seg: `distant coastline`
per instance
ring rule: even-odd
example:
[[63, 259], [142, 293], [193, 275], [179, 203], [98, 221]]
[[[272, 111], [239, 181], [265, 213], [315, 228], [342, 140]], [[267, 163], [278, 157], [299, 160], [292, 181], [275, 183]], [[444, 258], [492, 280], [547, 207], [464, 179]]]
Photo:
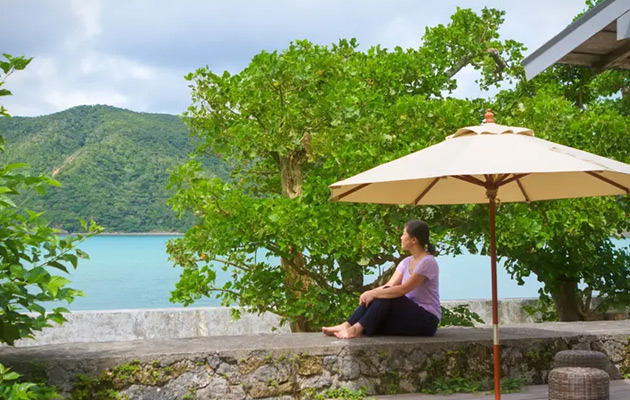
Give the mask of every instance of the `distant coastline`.
[[[183, 236], [186, 234], [182, 232], [171, 232], [165, 231], [163, 232], [103, 232], [97, 235], [100, 236]], [[83, 233], [75, 233], [61, 232], [60, 235], [65, 235], [76, 236]], [[630, 238], [630, 232], [622, 232], [621, 236], [625, 238]]]
[[165, 231], [163, 232], [102, 232], [97, 236], [184, 236], [184, 233], [180, 232], [169, 232]]
[[[171, 232], [166, 231], [162, 232], [103, 232], [98, 234], [97, 236], [184, 236], [185, 234], [181, 232]], [[60, 235], [77, 236], [85, 233], [75, 233], [61, 232]]]

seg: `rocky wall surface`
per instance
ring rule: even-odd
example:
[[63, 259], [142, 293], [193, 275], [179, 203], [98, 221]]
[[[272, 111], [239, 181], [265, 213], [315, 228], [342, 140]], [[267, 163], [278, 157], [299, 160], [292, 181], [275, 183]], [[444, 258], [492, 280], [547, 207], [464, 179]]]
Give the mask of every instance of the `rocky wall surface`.
[[[490, 388], [492, 380], [492, 330], [485, 328], [458, 328], [442, 328], [434, 338], [403, 337], [374, 337], [346, 340], [314, 334], [247, 335], [152, 341], [82, 344], [0, 349], [0, 361], [22, 372], [43, 377], [75, 399], [109, 398], [136, 399], [231, 399], [310, 398], [328, 389], [343, 387], [354, 389], [364, 388], [369, 394], [388, 394], [416, 392], [440, 382], [461, 379], [477, 382], [484, 388]], [[612, 321], [604, 323], [532, 324], [501, 328], [501, 376], [518, 377], [528, 384], [545, 384], [553, 357], [558, 351], [568, 349], [590, 349], [604, 352], [611, 360], [607, 370], [615, 380], [630, 366], [629, 347], [630, 327], [629, 321]]]

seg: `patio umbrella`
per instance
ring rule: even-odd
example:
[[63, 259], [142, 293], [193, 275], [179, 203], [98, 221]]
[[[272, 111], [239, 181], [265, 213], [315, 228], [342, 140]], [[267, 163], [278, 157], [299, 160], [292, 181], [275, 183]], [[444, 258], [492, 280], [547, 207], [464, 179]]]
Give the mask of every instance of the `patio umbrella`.
[[534, 137], [532, 129], [505, 126], [494, 123], [493, 115], [489, 109], [483, 125], [462, 128], [442, 142], [330, 185], [331, 201], [422, 205], [488, 203], [490, 218], [490, 247], [491, 257], [495, 398], [500, 400], [499, 343], [497, 299], [495, 213], [496, 202], [526, 202], [540, 200], [610, 195], [630, 195], [630, 165]]

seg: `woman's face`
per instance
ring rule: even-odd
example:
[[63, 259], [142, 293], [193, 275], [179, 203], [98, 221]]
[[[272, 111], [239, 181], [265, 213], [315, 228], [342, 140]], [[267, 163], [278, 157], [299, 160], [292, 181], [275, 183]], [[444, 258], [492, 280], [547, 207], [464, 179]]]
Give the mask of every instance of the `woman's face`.
[[406, 228], [404, 228], [403, 233], [400, 239], [401, 241], [401, 246], [403, 250], [411, 250], [416, 243], [417, 243], [417, 239], [408, 233]]

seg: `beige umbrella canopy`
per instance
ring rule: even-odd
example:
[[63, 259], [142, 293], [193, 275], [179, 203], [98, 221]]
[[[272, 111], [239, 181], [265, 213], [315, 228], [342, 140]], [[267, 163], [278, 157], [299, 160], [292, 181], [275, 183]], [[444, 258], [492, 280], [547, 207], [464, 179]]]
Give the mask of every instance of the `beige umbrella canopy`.
[[445, 141], [330, 185], [332, 201], [419, 205], [444, 204], [489, 203], [490, 227], [494, 348], [495, 398], [500, 399], [499, 354], [496, 269], [495, 202], [518, 202], [609, 195], [630, 195], [630, 165], [537, 138], [531, 129], [494, 124], [493, 115], [488, 109], [485, 123], [481, 126], [461, 128]]
[[333, 201], [363, 202], [393, 204], [448, 204], [489, 203], [485, 188], [493, 183], [499, 190], [496, 199], [502, 202], [517, 202], [621, 194], [628, 194], [630, 186], [630, 165], [534, 137], [530, 129], [504, 126], [490, 122], [483, 125], [459, 129], [445, 141], [338, 182], [330, 186]]

